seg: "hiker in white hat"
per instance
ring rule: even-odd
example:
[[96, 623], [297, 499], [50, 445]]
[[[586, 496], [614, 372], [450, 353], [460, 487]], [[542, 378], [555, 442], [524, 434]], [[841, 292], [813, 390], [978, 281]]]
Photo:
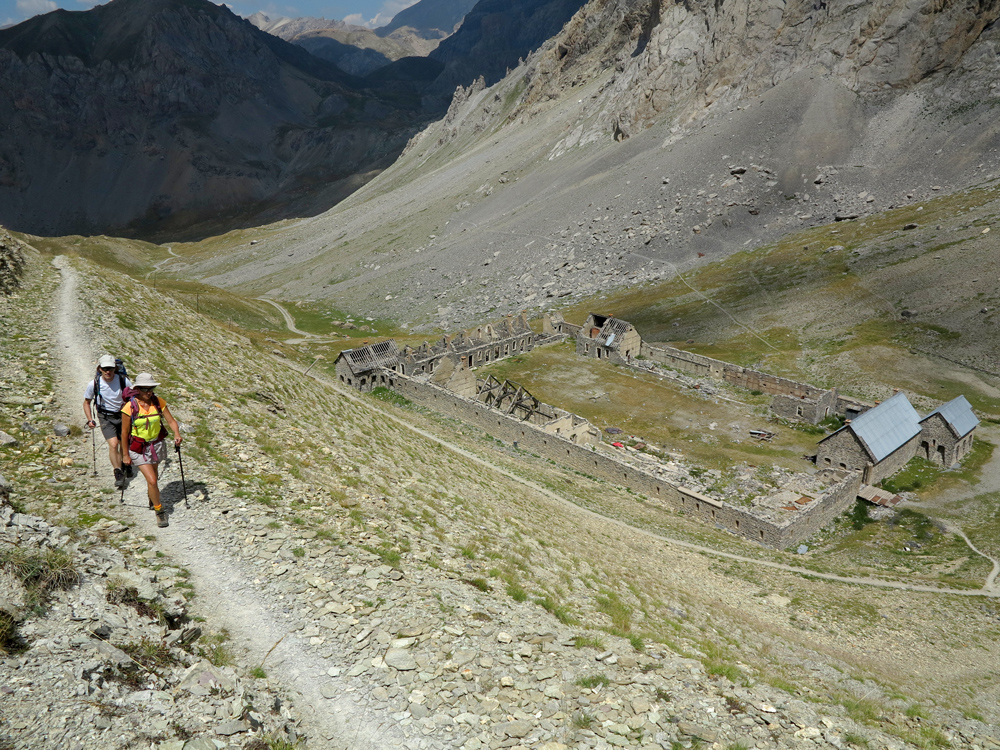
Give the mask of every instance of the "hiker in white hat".
[[[100, 357], [94, 379], [87, 385], [84, 395], [83, 409], [88, 427], [92, 430], [96, 428], [99, 421], [102, 434], [108, 445], [110, 462], [114, 470], [115, 486], [120, 490], [126, 482], [126, 474], [123, 470], [120, 449], [122, 422], [121, 412], [124, 390], [132, 386], [132, 382], [128, 378], [123, 364], [112, 355], [105, 354]], [[96, 421], [91, 406], [92, 400], [97, 419]]]
[[147, 481], [147, 492], [149, 499], [149, 507], [155, 511], [158, 527], [168, 527], [167, 515], [162, 508], [158, 483], [158, 465], [167, 455], [165, 440], [168, 426], [173, 435], [174, 445], [179, 447], [182, 441], [179, 425], [170, 412], [164, 399], [155, 395], [154, 389], [159, 385], [148, 372], [137, 375], [131, 397], [122, 407], [122, 434], [127, 437], [122, 442], [122, 464], [136, 466]]

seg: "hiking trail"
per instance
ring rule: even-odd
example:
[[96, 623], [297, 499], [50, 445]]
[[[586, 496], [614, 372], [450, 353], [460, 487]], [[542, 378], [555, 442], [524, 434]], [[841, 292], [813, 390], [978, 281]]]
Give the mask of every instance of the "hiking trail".
[[[245, 650], [244, 665], [259, 665], [267, 658], [268, 671], [282, 677], [276, 681], [291, 692], [305, 732], [310, 738], [310, 746], [340, 750], [376, 750], [403, 746], [404, 736], [388, 715], [375, 722], [369, 713], [345, 695], [344, 686], [329, 676], [327, 660], [306, 650], [302, 637], [290, 628], [294, 615], [261, 595], [255, 582], [261, 571], [226, 554], [214, 540], [212, 515], [203, 500], [191, 499], [190, 509], [184, 507], [179, 468], [174, 458], [165, 466], [161, 464], [160, 483], [163, 507], [170, 520], [169, 528], [157, 528], [154, 514], [149, 510], [144, 481], [138, 473], [124, 492], [124, 510], [136, 534], [156, 535], [156, 544], [165, 554], [190, 570], [198, 596], [191, 607], [216, 627], [226, 627], [236, 645]], [[83, 324], [79, 307], [77, 273], [68, 259], [60, 255], [52, 263], [63, 274], [55, 306], [55, 336], [60, 377], [56, 387], [61, 403], [69, 404], [67, 417], [78, 422], [83, 384], [93, 377], [93, 365], [100, 351]], [[105, 456], [98, 455], [99, 482], [111, 484], [111, 470]], [[189, 485], [203, 473], [190, 457], [185, 458], [185, 475]], [[110, 501], [117, 507], [120, 494], [116, 492]]]

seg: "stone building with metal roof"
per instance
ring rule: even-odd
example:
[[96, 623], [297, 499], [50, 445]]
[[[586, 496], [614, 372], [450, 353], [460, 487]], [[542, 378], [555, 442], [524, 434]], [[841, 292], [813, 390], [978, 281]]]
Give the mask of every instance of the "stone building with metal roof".
[[974, 431], [978, 422], [967, 400], [961, 396], [935, 410], [922, 420], [903, 392], [899, 392], [884, 402], [865, 412], [819, 442], [816, 460], [818, 467], [861, 471], [864, 484], [874, 485], [898, 472], [916, 455], [946, 466], [952, 466], [971, 449]]
[[934, 410], [920, 422], [921, 436], [915, 453], [928, 460], [946, 467], [954, 466], [971, 450], [975, 430], [979, 423], [968, 400], [962, 395]]

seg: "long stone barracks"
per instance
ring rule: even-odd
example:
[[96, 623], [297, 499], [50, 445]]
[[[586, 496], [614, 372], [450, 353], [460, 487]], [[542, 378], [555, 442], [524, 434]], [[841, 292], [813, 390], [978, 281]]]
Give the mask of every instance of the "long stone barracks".
[[[769, 547], [782, 548], [800, 544], [862, 499], [881, 505], [895, 505], [901, 498], [875, 486], [917, 455], [950, 467], [970, 451], [978, 420], [966, 399], [961, 396], [920, 418], [903, 392], [881, 403], [869, 404], [820, 388], [661, 345], [645, 343], [633, 325], [612, 316], [590, 314], [583, 325], [570, 324], [557, 315], [543, 318], [541, 334], [532, 331], [524, 314], [401, 351], [392, 339], [341, 352], [335, 363], [336, 376], [344, 384], [365, 392], [383, 386], [413, 401], [478, 427], [494, 437], [646, 496], [652, 505], [693, 517]], [[843, 427], [819, 441], [815, 468], [800, 473], [774, 467], [764, 483], [744, 476], [738, 491], [701, 484], [693, 477], [713, 472], [692, 471], [680, 453], [629, 452], [604, 443], [599, 429], [580, 416], [542, 402], [516, 382], [477, 377], [475, 368], [547, 344], [574, 338], [578, 355], [611, 361], [637, 370], [672, 369], [772, 395], [771, 410], [784, 419], [814, 423], [835, 415], [844, 420]]]

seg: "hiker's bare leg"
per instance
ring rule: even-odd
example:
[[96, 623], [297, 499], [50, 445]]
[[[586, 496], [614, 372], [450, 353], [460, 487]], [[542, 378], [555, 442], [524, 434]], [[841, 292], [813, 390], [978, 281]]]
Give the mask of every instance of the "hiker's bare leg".
[[155, 511], [159, 512], [161, 509], [160, 492], [158, 486], [158, 466], [151, 464], [145, 464], [138, 467], [147, 482], [147, 493]]
[[122, 464], [120, 442], [116, 436], [107, 440], [109, 451], [109, 457], [111, 465], [116, 469], [122, 468]]

